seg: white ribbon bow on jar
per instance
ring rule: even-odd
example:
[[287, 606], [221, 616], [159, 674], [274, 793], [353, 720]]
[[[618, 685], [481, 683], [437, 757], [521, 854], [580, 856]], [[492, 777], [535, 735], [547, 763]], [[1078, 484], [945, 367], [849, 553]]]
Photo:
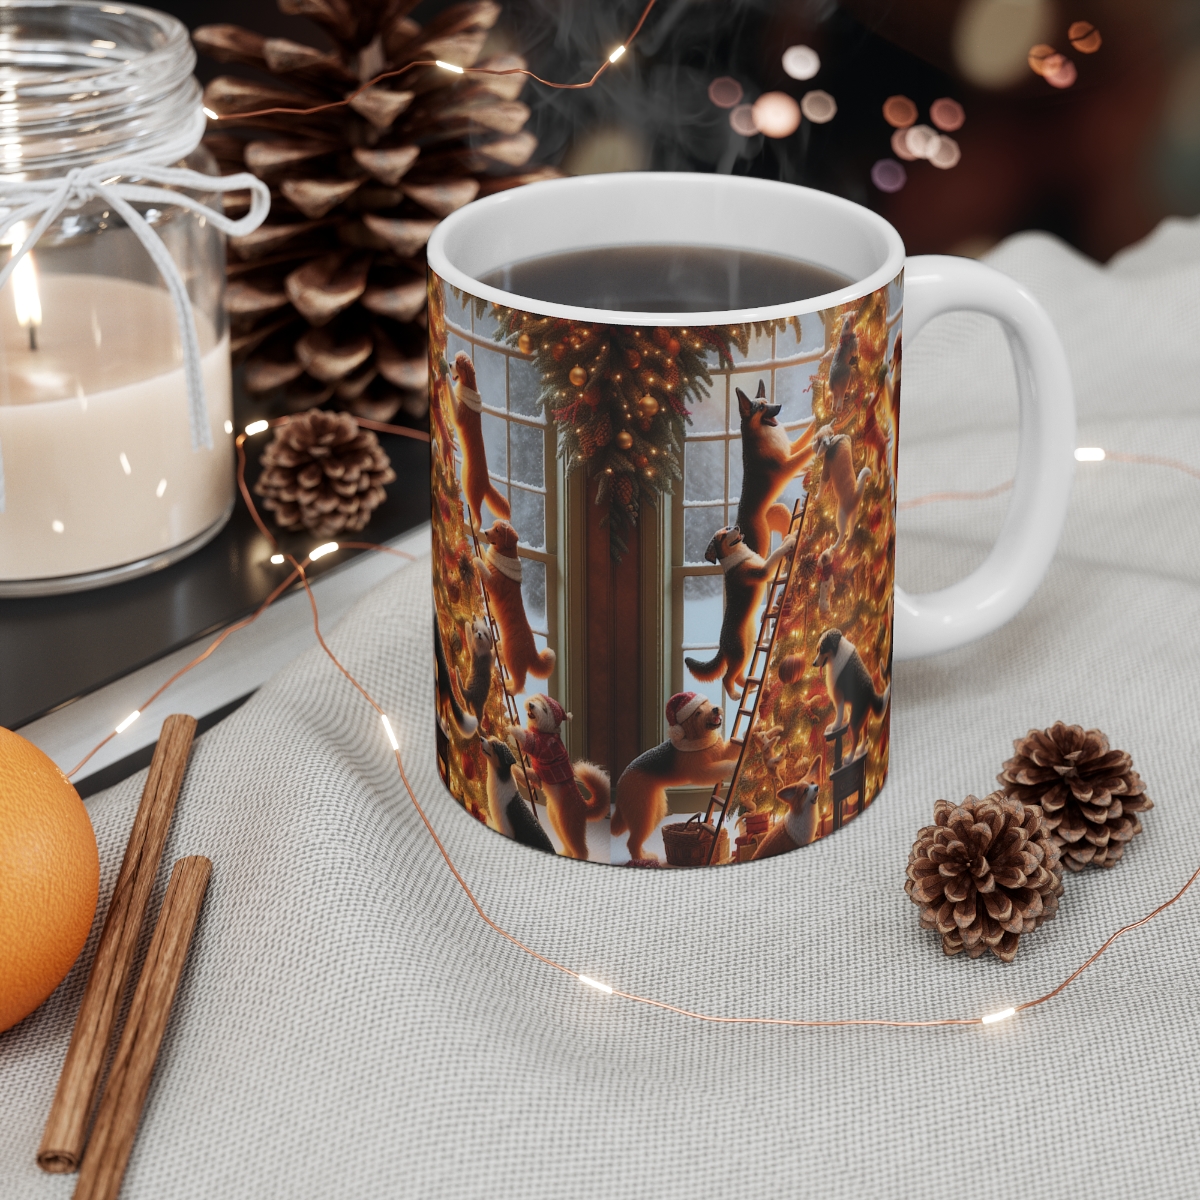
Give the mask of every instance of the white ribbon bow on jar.
[[[0, 178], [0, 241], [18, 222], [37, 221], [0, 272], [0, 290], [5, 286], [23, 256], [32, 250], [43, 234], [64, 211], [79, 209], [94, 199], [101, 199], [126, 222], [154, 262], [173, 300], [180, 335], [193, 450], [211, 449], [213, 445], [201, 370], [201, 354], [191, 300], [178, 267], [160, 236], [132, 202], [179, 206], [206, 219], [229, 237], [243, 236], [260, 227], [271, 206], [268, 186], [248, 172], [216, 177], [188, 169], [159, 165], [181, 160], [198, 145], [206, 123], [202, 113], [197, 113], [198, 120], [174, 143], [158, 148], [152, 157], [131, 156], [71, 169], [61, 177], [35, 180]], [[235, 221], [174, 188], [186, 188], [203, 193], [250, 190], [250, 211]], [[0, 446], [0, 513], [5, 509], [3, 451]]]

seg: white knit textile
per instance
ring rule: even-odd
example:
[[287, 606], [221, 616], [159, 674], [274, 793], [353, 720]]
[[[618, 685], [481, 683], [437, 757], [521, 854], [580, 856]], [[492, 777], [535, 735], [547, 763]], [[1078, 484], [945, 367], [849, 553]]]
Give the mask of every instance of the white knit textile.
[[[1056, 1002], [987, 1029], [813, 1031], [704, 1025], [588, 990], [517, 952], [478, 921], [404, 797], [378, 718], [314, 648], [196, 745], [153, 903], [156, 912], [171, 860], [196, 852], [213, 857], [214, 877], [122, 1192], [125, 1198], [544, 1198], [727, 1197], [1117, 1198], [1195, 1197], [1200, 1181], [1200, 892], [1122, 941]], [[1200, 666], [1200, 482], [1144, 466], [1081, 463], [1059, 557], [1029, 607], [1005, 629], [973, 647], [895, 668], [891, 782], [870, 810], [835, 836], [794, 854], [728, 870], [644, 872], [552, 859], [504, 840], [470, 818], [442, 792], [433, 767], [428, 565], [413, 565], [366, 596], [330, 641], [391, 714], [418, 793], [483, 904], [529, 944], [596, 978], [675, 1003], [726, 1014], [919, 1017], [983, 1015], [1044, 992], [1093, 951], [1110, 931], [1169, 897], [1200, 861], [1200, 826], [1195, 799]], [[910, 844], [938, 798], [987, 793], [1015, 735], [1060, 718], [1102, 728], [1133, 756], [1156, 804], [1118, 868], [1069, 877], [1059, 917], [1025, 940], [1014, 964], [945, 958], [901, 888]], [[1104, 269], [1041, 234], [1013, 237], [990, 260], [1029, 286], [1059, 324], [1075, 372], [1082, 444], [1200, 461], [1200, 223], [1172, 222]], [[981, 318], [943, 318], [907, 350], [903, 399], [902, 496], [996, 484], [1011, 472], [1016, 401], [1002, 335]], [[0, 1040], [0, 1194], [7, 1200], [68, 1198], [75, 1180], [40, 1174], [34, 1158], [96, 938], [52, 1000]], [[900, 583], [913, 590], [938, 586], [980, 561], [1005, 509], [1002, 498], [919, 508], [902, 517]], [[103, 862], [101, 915], [112, 887], [144, 774], [90, 800]]]

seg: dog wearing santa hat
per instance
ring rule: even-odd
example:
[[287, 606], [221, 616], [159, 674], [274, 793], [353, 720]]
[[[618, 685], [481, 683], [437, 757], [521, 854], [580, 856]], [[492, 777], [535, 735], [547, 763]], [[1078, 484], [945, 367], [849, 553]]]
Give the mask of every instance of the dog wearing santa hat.
[[669, 730], [668, 739], [640, 755], [628, 765], [618, 780], [615, 808], [610, 829], [613, 836], [628, 832], [628, 847], [631, 861], [644, 861], [655, 856], [647, 854], [644, 844], [668, 813], [666, 788], [678, 786], [712, 786], [731, 777], [737, 764], [737, 753], [721, 736], [722, 713], [705, 697], [693, 692], [683, 692], [670, 697], [665, 712]]
[[[563, 845], [562, 854], [577, 859], [587, 859], [586, 822], [608, 818], [611, 801], [611, 786], [608, 774], [601, 767], [586, 761], [571, 762], [560, 735], [561, 724], [573, 718], [553, 697], [538, 693], [526, 702], [527, 723], [525, 727], [510, 724], [506, 731], [520, 746], [536, 779], [529, 781], [540, 787], [545, 797], [551, 826]], [[579, 787], [582, 781], [590, 796], [585, 798]]]

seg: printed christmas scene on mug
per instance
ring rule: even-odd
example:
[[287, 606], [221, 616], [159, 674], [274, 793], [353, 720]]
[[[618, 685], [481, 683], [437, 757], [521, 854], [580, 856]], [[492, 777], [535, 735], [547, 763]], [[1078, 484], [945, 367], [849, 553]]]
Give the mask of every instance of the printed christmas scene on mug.
[[767, 323], [697, 327], [589, 324], [508, 309], [459, 292], [430, 277], [433, 574], [438, 768], [449, 791], [475, 818], [527, 847], [581, 859], [639, 867], [699, 866], [765, 858], [806, 845], [859, 816], [883, 786], [888, 762], [902, 279], [838, 308]]

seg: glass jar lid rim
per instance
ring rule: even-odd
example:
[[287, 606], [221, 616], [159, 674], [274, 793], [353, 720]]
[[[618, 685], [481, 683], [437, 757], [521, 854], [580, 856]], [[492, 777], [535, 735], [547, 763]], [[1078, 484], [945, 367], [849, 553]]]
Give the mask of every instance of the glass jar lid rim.
[[144, 7], [97, 0], [3, 0], [0, 4], [0, 173], [44, 176], [94, 162], [133, 155], [152, 155], [156, 146], [178, 140], [178, 132], [199, 113], [200, 89], [193, 76], [195, 53], [186, 27], [176, 17]]

